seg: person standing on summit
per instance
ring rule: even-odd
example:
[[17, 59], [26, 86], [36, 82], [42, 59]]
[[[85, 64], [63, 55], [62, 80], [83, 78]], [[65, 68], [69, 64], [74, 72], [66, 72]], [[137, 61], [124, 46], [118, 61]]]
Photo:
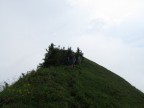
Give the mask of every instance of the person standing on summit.
[[75, 66], [76, 58], [74, 53], [71, 53], [68, 57], [68, 62], [71, 67], [74, 67]]

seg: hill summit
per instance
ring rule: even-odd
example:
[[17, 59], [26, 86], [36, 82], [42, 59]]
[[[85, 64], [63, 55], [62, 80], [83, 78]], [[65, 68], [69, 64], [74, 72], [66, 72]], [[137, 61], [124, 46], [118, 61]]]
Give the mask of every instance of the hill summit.
[[44, 65], [45, 62], [43, 63], [35, 70], [30, 71], [26, 74], [22, 74], [22, 75], [17, 82], [10, 86], [5, 87], [5, 88], [0, 94], [0, 107], [3, 108], [144, 108], [144, 94], [135, 88], [122, 78], [112, 72], [101, 66], [83, 57], [83, 61], [79, 64], [75, 65], [75, 67], [71, 67], [67, 65], [59, 65], [52, 61], [53, 65]]

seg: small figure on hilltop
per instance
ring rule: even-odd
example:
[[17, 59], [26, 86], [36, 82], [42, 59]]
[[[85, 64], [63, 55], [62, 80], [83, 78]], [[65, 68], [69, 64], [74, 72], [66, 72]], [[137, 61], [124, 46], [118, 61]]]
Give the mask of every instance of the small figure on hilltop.
[[68, 57], [68, 62], [70, 66], [74, 67], [75, 66], [76, 58], [74, 53], [71, 53]]

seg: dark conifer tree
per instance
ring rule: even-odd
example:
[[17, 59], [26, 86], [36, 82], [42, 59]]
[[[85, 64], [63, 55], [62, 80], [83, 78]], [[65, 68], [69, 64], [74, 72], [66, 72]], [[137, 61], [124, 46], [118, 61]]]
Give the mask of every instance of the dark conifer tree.
[[83, 60], [83, 54], [81, 50], [80, 50], [78, 46], [76, 53], [76, 64], [81, 64]]
[[[56, 46], [52, 43], [48, 48], [47, 50], [46, 48], [46, 53], [44, 59], [43, 58], [44, 62], [40, 64], [39, 64], [38, 68], [41, 67], [57, 66], [62, 65], [68, 65], [68, 57], [73, 53], [74, 53], [71, 48], [70, 46], [67, 50], [65, 50], [64, 46], [61, 50], [59, 45], [59, 47], [54, 47]], [[77, 64], [80, 64], [80, 62], [83, 56], [83, 54], [79, 48], [77, 48], [77, 52], [75, 54], [77, 61], [76, 65]]]

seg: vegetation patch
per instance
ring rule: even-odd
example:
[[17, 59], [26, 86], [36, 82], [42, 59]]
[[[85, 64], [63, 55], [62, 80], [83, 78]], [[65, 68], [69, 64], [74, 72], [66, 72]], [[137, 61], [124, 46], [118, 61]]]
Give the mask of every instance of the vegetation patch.
[[[0, 91], [0, 108], [144, 108], [144, 94], [140, 91], [135, 88], [122, 78], [105, 68], [83, 57], [83, 62], [74, 66], [76, 67], [71, 67], [64, 61], [63, 64], [59, 64], [62, 59], [57, 60], [57, 62], [50, 62], [57, 59], [51, 55], [48, 51], [45, 56], [44, 62], [35, 70], [30, 71], [26, 74], [22, 74], [18, 81], [12, 85], [7, 85], [1, 93]], [[53, 50], [58, 50], [57, 55], [63, 51], [65, 52], [62, 58], [67, 57], [68, 50], [64, 50], [53, 48]], [[49, 48], [53, 47], [51, 44]]]

